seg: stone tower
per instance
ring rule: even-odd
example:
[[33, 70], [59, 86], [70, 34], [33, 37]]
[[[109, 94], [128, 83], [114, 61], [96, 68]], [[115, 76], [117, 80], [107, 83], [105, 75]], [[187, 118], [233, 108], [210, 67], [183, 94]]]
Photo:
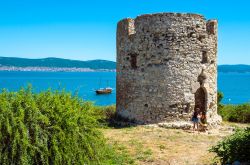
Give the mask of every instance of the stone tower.
[[166, 13], [160, 13], [158, 14], [150, 14], [138, 16], [136, 19], [124, 19], [119, 22], [117, 28], [117, 112], [119, 116], [136, 122], [140, 124], [181, 121], [189, 121], [195, 108], [199, 108], [202, 113], [206, 115], [208, 124], [218, 124], [221, 120], [217, 113], [217, 20], [211, 20], [207, 21], [203, 16], [196, 14]]

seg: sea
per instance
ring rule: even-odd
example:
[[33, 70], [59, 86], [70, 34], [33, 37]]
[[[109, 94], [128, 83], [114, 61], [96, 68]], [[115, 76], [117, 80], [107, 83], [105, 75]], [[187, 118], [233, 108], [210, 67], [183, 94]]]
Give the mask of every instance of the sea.
[[[57, 90], [64, 90], [72, 93], [72, 95], [77, 95], [86, 101], [90, 101], [97, 105], [103, 106], [107, 105], [111, 105], [116, 103], [116, 72], [30, 72], [2, 71], [0, 73], [0, 89], [6, 89], [9, 91], [18, 91], [22, 87], [26, 87], [30, 84], [32, 85], [34, 92], [38, 92], [43, 91], [48, 89]], [[218, 72], [218, 90], [224, 93], [224, 98], [221, 103], [228, 104], [235, 104], [250, 103], [250, 73], [226, 73]], [[111, 94], [103, 95], [98, 95], [94, 92], [97, 88], [109, 87], [113, 88], [113, 92]]]

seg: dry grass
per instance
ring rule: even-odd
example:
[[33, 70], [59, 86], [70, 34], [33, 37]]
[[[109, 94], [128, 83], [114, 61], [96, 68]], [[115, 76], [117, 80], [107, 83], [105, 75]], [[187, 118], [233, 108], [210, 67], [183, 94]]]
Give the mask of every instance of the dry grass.
[[[122, 152], [126, 152], [133, 159], [136, 164], [149, 165], [184, 165], [188, 165], [211, 164], [215, 155], [213, 153], [209, 153], [208, 150], [211, 146], [215, 144], [225, 136], [231, 134], [227, 131], [214, 132], [210, 134], [200, 133], [194, 133], [181, 130], [169, 129], [155, 127], [139, 126], [136, 127], [117, 129], [104, 129], [103, 131], [105, 135], [110, 143], [121, 147], [117, 148]], [[229, 125], [231, 126], [230, 123], [224, 123], [224, 128]], [[236, 125], [240, 127], [243, 125]]]

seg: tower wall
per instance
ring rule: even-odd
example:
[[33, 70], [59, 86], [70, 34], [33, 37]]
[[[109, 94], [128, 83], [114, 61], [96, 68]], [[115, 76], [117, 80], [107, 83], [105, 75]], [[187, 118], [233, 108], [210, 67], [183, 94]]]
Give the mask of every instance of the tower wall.
[[145, 15], [139, 16], [135, 19], [124, 19], [119, 22], [117, 28], [117, 112], [121, 117], [136, 121], [141, 124], [178, 121], [190, 121], [194, 108], [198, 106], [199, 102], [199, 94], [196, 93], [200, 90], [203, 91], [205, 100], [204, 111], [207, 117], [207, 121], [212, 124], [216, 124], [221, 120], [217, 113], [217, 20], [206, 21], [204, 17], [200, 15], [194, 14], [166, 13], [159, 14]]

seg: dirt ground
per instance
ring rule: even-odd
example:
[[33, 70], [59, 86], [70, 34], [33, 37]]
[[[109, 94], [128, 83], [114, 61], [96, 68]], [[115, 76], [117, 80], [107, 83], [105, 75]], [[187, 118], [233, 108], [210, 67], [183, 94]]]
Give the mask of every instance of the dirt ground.
[[209, 148], [214, 145], [224, 137], [232, 134], [235, 127], [243, 127], [248, 126], [241, 124], [223, 123], [221, 128], [218, 130], [212, 130], [205, 133], [201, 133], [190, 131], [179, 130], [148, 126], [141, 126], [125, 128], [117, 129], [113, 128], [103, 129], [103, 132], [109, 143], [116, 146], [120, 152], [127, 153], [133, 160], [135, 164], [144, 165], [198, 165], [211, 164], [216, 161], [214, 160], [215, 154], [208, 151]]

